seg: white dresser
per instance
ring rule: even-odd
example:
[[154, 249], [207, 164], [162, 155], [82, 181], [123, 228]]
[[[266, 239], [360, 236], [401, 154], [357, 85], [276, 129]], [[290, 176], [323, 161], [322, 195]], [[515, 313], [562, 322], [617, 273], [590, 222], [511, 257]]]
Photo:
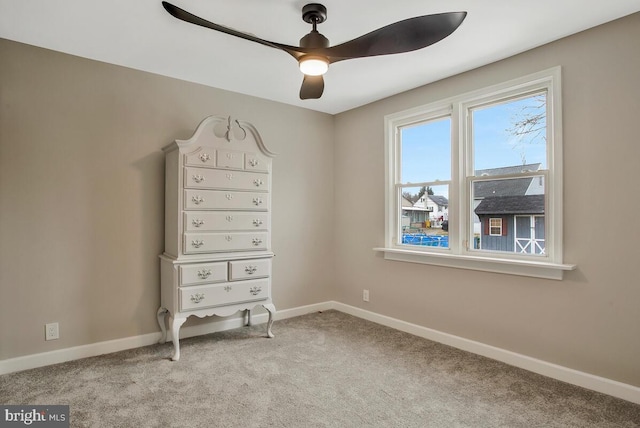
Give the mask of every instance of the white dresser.
[[273, 337], [271, 330], [275, 309], [271, 296], [271, 263], [273, 255], [271, 251], [271, 159], [274, 155], [264, 145], [256, 129], [249, 123], [229, 118], [209, 116], [202, 121], [190, 139], [176, 141], [163, 149], [166, 155], [165, 212], [165, 252], [161, 256], [161, 305], [157, 313], [158, 320], [162, 333], [161, 344], [166, 341], [165, 319], [168, 315], [174, 349], [173, 361], [180, 358], [179, 329], [189, 316], [229, 316], [239, 311], [245, 311], [248, 325], [251, 321], [251, 309], [260, 304], [268, 311], [267, 336]]

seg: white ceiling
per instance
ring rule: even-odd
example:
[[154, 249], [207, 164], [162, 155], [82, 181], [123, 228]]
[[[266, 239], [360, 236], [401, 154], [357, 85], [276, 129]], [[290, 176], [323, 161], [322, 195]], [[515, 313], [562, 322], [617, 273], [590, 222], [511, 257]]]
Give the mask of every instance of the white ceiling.
[[[465, 71], [484, 65], [640, 10], [640, 0], [395, 0], [323, 0], [328, 12], [328, 20], [317, 28], [335, 45], [352, 39], [385, 25], [414, 16], [451, 11], [468, 11], [468, 16], [459, 29], [441, 42], [418, 51], [403, 54], [350, 60], [333, 64], [325, 77], [325, 92], [320, 100], [300, 100], [298, 96], [302, 77], [294, 59], [284, 52], [180, 21], [169, 15], [157, 0], [0, 0], [0, 37], [71, 54], [329, 113], [334, 114]], [[168, 0], [174, 4], [207, 20], [283, 44], [297, 45], [300, 38], [310, 31], [310, 26], [301, 20], [301, 8], [308, 0]]]

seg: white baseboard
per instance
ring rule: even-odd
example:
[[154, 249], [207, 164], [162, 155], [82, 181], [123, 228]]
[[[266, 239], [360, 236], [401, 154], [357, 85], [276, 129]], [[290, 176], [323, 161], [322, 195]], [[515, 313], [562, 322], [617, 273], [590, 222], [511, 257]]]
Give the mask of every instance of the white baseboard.
[[[632, 385], [626, 384], [572, 369], [485, 344], [417, 325], [334, 301], [326, 302], [278, 311], [275, 316], [276, 321], [316, 312], [333, 309], [392, 328], [489, 358], [552, 378], [635, 403], [640, 404], [640, 388]], [[0, 361], [0, 375], [59, 363], [94, 356], [155, 344], [160, 338], [160, 332], [137, 336], [20, 357]], [[243, 325], [242, 317], [229, 317], [214, 322], [182, 328], [179, 335], [184, 338], [237, 328]], [[252, 315], [252, 323], [257, 324], [266, 323], [269, 314], [265, 312]]]
[[157, 343], [160, 337], [160, 333], [151, 333], [143, 335], [126, 338], [95, 343], [36, 354], [13, 358], [0, 361], [0, 375], [64, 362], [74, 360], [145, 346]]
[[[131, 337], [101, 342], [42, 353], [0, 360], [0, 375], [85, 358], [151, 345], [157, 343], [162, 334], [158, 332]], [[242, 327], [243, 323], [243, 317], [228, 317], [213, 322], [194, 326], [185, 327], [180, 330], [180, 338], [186, 338]], [[298, 316], [318, 311], [327, 310], [332, 307], [333, 302], [322, 303], [283, 310], [276, 312], [275, 319], [284, 319]], [[266, 323], [268, 319], [268, 313], [252, 313], [252, 324]], [[171, 341], [171, 333], [167, 331], [167, 340]]]
[[332, 302], [332, 308], [339, 311], [424, 338], [492, 359], [571, 384], [626, 400], [640, 405], [640, 388], [635, 386], [608, 379], [572, 369], [478, 342], [417, 325], [337, 302]]

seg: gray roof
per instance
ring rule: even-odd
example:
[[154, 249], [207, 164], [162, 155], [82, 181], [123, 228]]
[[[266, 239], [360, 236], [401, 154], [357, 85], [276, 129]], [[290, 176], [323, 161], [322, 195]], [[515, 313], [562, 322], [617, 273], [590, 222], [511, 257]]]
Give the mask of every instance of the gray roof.
[[448, 206], [448, 200], [446, 197], [439, 195], [428, 195], [428, 198], [432, 200], [433, 202], [439, 206]]
[[487, 175], [491, 176], [496, 175], [513, 174], [517, 173], [526, 172], [538, 171], [541, 167], [541, 163], [535, 163], [531, 164], [528, 164], [486, 169], [478, 170], [474, 171], [476, 176], [485, 176]]
[[520, 196], [525, 195], [530, 185], [533, 178], [531, 177], [526, 177], [522, 178], [508, 179], [499, 180], [479, 181], [474, 183], [474, 199], [503, 196]]
[[[523, 177], [523, 178], [483, 181], [474, 182], [474, 199], [478, 199], [496, 196], [520, 196], [525, 195], [533, 179], [532, 177]], [[521, 165], [487, 169], [474, 171], [476, 176], [490, 176], [512, 174], [535, 171], [540, 170], [541, 163]]]
[[545, 210], [545, 195], [523, 195], [521, 196], [488, 197], [482, 200], [475, 210], [476, 215], [501, 214], [544, 214]]

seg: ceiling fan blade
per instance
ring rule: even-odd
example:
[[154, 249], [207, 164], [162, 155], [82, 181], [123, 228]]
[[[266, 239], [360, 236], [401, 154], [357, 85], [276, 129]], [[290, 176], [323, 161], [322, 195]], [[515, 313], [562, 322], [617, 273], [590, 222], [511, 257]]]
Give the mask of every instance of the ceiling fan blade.
[[467, 14], [466, 12], [450, 12], [416, 17], [397, 22], [373, 31], [355, 39], [323, 50], [332, 62], [348, 59], [402, 53], [417, 50], [433, 44], [445, 38], [451, 34], [461, 25]]
[[324, 80], [322, 75], [314, 76], [304, 75], [304, 77], [300, 91], [300, 99], [317, 99], [321, 97], [323, 93], [324, 89]]
[[190, 13], [170, 3], [163, 1], [162, 4], [166, 11], [174, 17], [183, 21], [218, 31], [247, 40], [255, 42], [266, 46], [285, 51], [297, 59], [304, 55], [304, 52], [295, 47], [269, 41], [217, 24], [211, 22]]

